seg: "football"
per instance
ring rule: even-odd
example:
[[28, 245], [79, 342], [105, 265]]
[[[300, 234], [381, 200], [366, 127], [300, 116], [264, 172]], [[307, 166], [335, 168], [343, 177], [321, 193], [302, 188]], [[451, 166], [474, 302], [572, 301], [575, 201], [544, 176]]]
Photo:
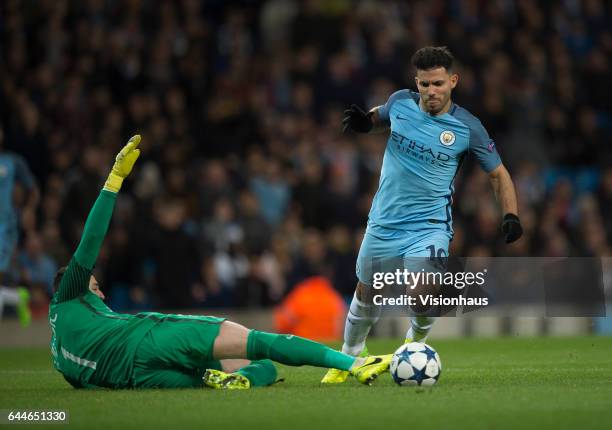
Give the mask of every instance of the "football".
[[430, 346], [424, 343], [416, 342], [412, 342], [403, 345], [394, 352], [390, 367], [390, 372], [395, 382], [401, 386], [432, 386], [437, 382], [440, 376], [442, 368], [441, 362], [438, 353]]

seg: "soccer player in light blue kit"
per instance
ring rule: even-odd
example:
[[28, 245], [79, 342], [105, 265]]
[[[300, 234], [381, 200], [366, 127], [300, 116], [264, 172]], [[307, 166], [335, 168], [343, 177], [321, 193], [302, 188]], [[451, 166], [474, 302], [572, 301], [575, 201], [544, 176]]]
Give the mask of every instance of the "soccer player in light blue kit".
[[[373, 108], [367, 113], [354, 104], [345, 112], [344, 129], [362, 133], [390, 130], [383, 161], [378, 190], [373, 201], [365, 234], [356, 264], [356, 273], [359, 280], [347, 317], [342, 352], [353, 355], [367, 354], [365, 341], [372, 325], [377, 321], [381, 310], [368, 299], [373, 283], [373, 261], [398, 258], [404, 261], [431, 261], [432, 265], [448, 256], [449, 243], [453, 236], [451, 210], [454, 178], [465, 157], [469, 155], [476, 157], [482, 169], [488, 173], [493, 189], [504, 214], [502, 229], [507, 244], [516, 240], [523, 234], [518, 215], [516, 194], [510, 175], [502, 163], [494, 143], [479, 120], [465, 109], [451, 102], [451, 94], [458, 81], [458, 75], [453, 72], [453, 56], [446, 47], [425, 47], [415, 53], [411, 61], [417, 72], [415, 79], [418, 92], [405, 89], [393, 93], [384, 105]], [[434, 321], [432, 316], [418, 315], [411, 318], [411, 325], [406, 335], [406, 341], [424, 341]], [[348, 372], [330, 369], [321, 383], [342, 383], [348, 376]], [[404, 263], [409, 270], [411, 263]]]
[[29, 299], [29, 292], [24, 288], [9, 288], [3, 283], [7, 282], [6, 274], [9, 270], [9, 266], [18, 241], [18, 213], [13, 204], [13, 192], [17, 181], [28, 191], [28, 195], [24, 210], [33, 212], [39, 199], [39, 193], [32, 175], [24, 159], [18, 155], [3, 150], [4, 136], [2, 125], [0, 123], [0, 319], [5, 305], [15, 306], [20, 322], [24, 327], [30, 324], [31, 316], [28, 305]]

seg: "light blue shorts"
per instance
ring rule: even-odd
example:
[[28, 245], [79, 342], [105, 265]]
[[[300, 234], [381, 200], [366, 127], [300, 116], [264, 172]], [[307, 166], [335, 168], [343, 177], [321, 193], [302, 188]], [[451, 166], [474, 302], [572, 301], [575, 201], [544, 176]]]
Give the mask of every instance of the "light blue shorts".
[[12, 223], [0, 223], [0, 272], [8, 272], [12, 257], [17, 244], [18, 234], [18, 230], [16, 225]]
[[377, 226], [368, 226], [361, 245], [356, 265], [356, 274], [360, 282], [371, 287], [373, 280], [374, 272], [392, 272], [398, 269], [407, 269], [411, 271], [418, 271], [422, 270], [439, 272], [445, 270], [451, 233], [440, 229], [426, 229], [418, 231], [404, 231], [388, 229]]

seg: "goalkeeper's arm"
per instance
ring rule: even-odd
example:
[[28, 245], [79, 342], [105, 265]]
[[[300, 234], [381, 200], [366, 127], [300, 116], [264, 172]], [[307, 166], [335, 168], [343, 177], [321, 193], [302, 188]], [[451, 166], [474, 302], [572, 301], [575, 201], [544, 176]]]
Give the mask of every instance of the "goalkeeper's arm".
[[113, 167], [106, 181], [103, 189], [100, 193], [88, 216], [80, 242], [63, 276], [56, 294], [56, 301], [61, 302], [70, 300], [87, 291], [89, 286], [89, 279], [111, 220], [117, 194], [121, 187], [123, 181], [129, 174], [140, 153], [138, 146], [141, 139], [139, 135], [134, 135], [117, 156]]

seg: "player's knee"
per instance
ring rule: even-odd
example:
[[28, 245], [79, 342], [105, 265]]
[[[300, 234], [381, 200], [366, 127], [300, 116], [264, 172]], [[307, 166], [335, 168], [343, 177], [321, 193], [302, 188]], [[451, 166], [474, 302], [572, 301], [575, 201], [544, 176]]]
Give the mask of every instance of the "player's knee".
[[227, 320], [221, 323], [219, 335], [223, 335], [230, 336], [235, 338], [239, 337], [248, 336], [249, 329], [237, 323]]
[[356, 296], [358, 300], [363, 301], [363, 297], [364, 293], [363, 290], [365, 286], [359, 280], [356, 287], [355, 296]]
[[414, 315], [426, 315], [438, 308], [428, 304], [432, 301], [422, 299], [428, 296], [438, 296], [440, 289], [436, 284], [419, 283], [407, 291], [408, 295], [414, 298], [413, 305], [409, 307]]
[[373, 296], [374, 296], [372, 287], [365, 284], [360, 281], [358, 281], [356, 289], [355, 296], [359, 301], [365, 304], [372, 304]]
[[250, 330], [239, 324], [229, 321], [224, 321], [220, 327], [219, 333], [214, 342], [213, 351], [213, 355], [215, 359], [246, 358], [247, 343]]

